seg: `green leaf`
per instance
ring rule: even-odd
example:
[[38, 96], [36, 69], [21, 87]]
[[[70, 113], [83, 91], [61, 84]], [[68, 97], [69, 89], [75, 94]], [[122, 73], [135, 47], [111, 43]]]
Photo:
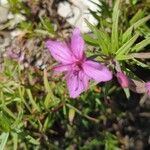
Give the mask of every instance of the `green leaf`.
[[52, 114], [48, 114], [47, 118], [46, 118], [44, 123], [43, 128], [44, 131], [49, 130], [52, 126], [55, 120], [56, 119], [54, 119]]
[[119, 147], [119, 143], [117, 137], [109, 132], [104, 132], [105, 142], [105, 150], [121, 150]]
[[9, 133], [7, 132], [3, 132], [0, 136], [0, 150], [4, 150], [5, 147], [9, 136]]
[[145, 37], [148, 38], [146, 37], [150, 37], [150, 29], [148, 25], [144, 25], [146, 26], [142, 26], [142, 28], [139, 28], [139, 32]]
[[18, 134], [16, 133], [12, 133], [13, 140], [14, 146], [13, 145], [13, 150], [17, 150], [18, 144], [18, 139], [19, 141], [18, 136]]
[[131, 47], [137, 39], [139, 37], [139, 33], [137, 33], [128, 41], [120, 48], [119, 48], [117, 52], [116, 51], [116, 57], [119, 57], [117, 55], [120, 55], [127, 54], [131, 48]]
[[135, 59], [132, 59], [137, 65], [142, 67], [145, 68], [149, 68], [150, 70], [150, 66], [142, 62], [137, 60], [138, 59], [133, 58]]
[[88, 10], [90, 11], [90, 15], [91, 13], [93, 17], [98, 20], [100, 19], [100, 15], [98, 15], [98, 13], [101, 14], [101, 12], [97, 11]]
[[126, 55], [117, 55], [116, 58], [116, 60], [121, 61], [121, 60], [125, 60], [132, 59], [130, 56]]
[[91, 45], [96, 46], [98, 46], [99, 45], [97, 39], [92, 38], [90, 35], [86, 34], [84, 34], [83, 37], [85, 41]]
[[127, 99], [129, 100], [130, 96], [130, 92], [129, 88], [123, 88], [123, 90], [125, 94]]
[[49, 108], [52, 101], [51, 97], [51, 93], [48, 93], [44, 101], [44, 104], [47, 110]]
[[29, 135], [25, 138], [29, 141], [29, 142], [35, 145], [39, 145], [40, 144], [39, 139], [36, 139]]
[[103, 0], [99, 0], [101, 6], [99, 7], [101, 12], [101, 14], [102, 14], [106, 17], [111, 17], [111, 11], [107, 8], [109, 8], [109, 3], [107, 1]]
[[33, 24], [30, 22], [22, 21], [19, 25], [20, 28], [29, 32], [33, 32]]
[[130, 2], [133, 6], [134, 5], [139, 1], [137, 0], [130, 0]]
[[44, 72], [44, 86], [47, 93], [47, 95], [44, 101], [44, 104], [47, 109], [53, 106], [55, 106], [60, 102], [58, 98], [55, 97], [52, 90], [48, 81], [47, 75], [47, 71], [45, 69]]
[[41, 16], [39, 17], [42, 24], [45, 30], [46, 29], [49, 33], [54, 34], [54, 32], [55, 34], [54, 29], [51, 23], [49, 18], [45, 17], [46, 18], [42, 18]]
[[0, 114], [0, 127], [3, 131], [7, 132], [10, 131], [11, 127], [11, 119], [10, 121], [2, 111]]
[[3, 107], [5, 108], [3, 108], [6, 113], [14, 119], [16, 119], [16, 117], [14, 113], [9, 109], [5, 106]]
[[122, 43], [126, 42], [129, 38], [130, 40], [133, 30], [134, 30], [141, 26], [142, 25], [150, 19], [150, 15], [147, 16], [139, 20], [129, 27], [123, 34], [122, 39]]
[[150, 44], [150, 37], [147, 38], [134, 46], [131, 51], [134, 52], [138, 52], [142, 50], [143, 50], [143, 48]]
[[70, 124], [71, 123], [72, 125], [75, 115], [75, 110], [73, 108], [69, 108], [68, 116]]
[[144, 17], [145, 12], [143, 10], [139, 9], [137, 13], [132, 17], [130, 21], [130, 25], [134, 24], [136, 22], [142, 18]]
[[43, 78], [44, 82], [44, 86], [47, 93], [50, 92], [51, 92], [51, 90], [48, 80], [47, 76], [47, 72], [48, 71], [44, 70], [44, 80]]
[[118, 48], [119, 44], [118, 43], [118, 27], [119, 15], [120, 11], [119, 8], [120, 0], [117, 0], [113, 9], [112, 20], [112, 33], [111, 37], [112, 51], [115, 52]]
[[27, 14], [29, 15], [30, 14], [30, 10], [29, 9], [22, 1], [18, 0], [8, 0], [9, 6], [10, 6], [10, 10], [14, 13], [20, 13], [20, 10], [22, 10]]
[[35, 110], [40, 111], [40, 107], [38, 106], [33, 98], [32, 94], [30, 89], [25, 90], [27, 91], [27, 94], [32, 105], [34, 109], [37, 109]]
[[110, 43], [110, 39], [108, 35], [108, 34], [100, 29], [98, 29], [87, 21], [88, 20], [85, 20], [90, 29], [91, 29], [96, 36], [97, 37], [97, 41], [99, 45], [99, 46], [101, 49], [102, 53], [107, 55], [109, 52], [112, 52], [110, 51], [111, 47]]

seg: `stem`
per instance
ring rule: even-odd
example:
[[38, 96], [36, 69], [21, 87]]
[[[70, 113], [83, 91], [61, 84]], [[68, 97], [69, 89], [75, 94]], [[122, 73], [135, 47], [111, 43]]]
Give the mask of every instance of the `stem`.
[[36, 29], [33, 31], [39, 34], [46, 35], [50, 35], [48, 36], [53, 37], [53, 34], [52, 34], [47, 31], [39, 29]]
[[86, 118], [89, 120], [96, 122], [94, 123], [99, 123], [99, 120], [94, 118], [82, 113], [82, 112], [73, 106], [69, 104], [66, 104], [66, 106], [70, 108], [75, 110], [77, 113]]

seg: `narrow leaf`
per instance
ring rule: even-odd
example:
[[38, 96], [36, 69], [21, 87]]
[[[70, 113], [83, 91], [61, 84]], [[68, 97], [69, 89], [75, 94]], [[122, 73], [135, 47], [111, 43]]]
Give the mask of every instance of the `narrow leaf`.
[[47, 76], [47, 72], [44, 68], [44, 85], [46, 92], [50, 92], [51, 90], [48, 80]]
[[[120, 55], [125, 54], [126, 52], [126, 54], [130, 51], [128, 50], [132, 48], [131, 47], [137, 39], [139, 37], [139, 33], [137, 33], [128, 41], [120, 48], [119, 49], [116, 53], [116, 55]], [[117, 57], [118, 56], [116, 56], [116, 57]]]
[[84, 34], [83, 37], [85, 41], [91, 45], [96, 46], [100, 45], [98, 44], [97, 39], [92, 38], [90, 35], [86, 34]]
[[120, 11], [119, 8], [120, 0], [117, 0], [113, 9], [112, 20], [112, 34], [111, 39], [112, 47], [112, 51], [115, 52], [118, 48], [118, 27], [119, 15]]
[[123, 89], [127, 99], [129, 100], [130, 96], [130, 93], [129, 88], [125, 88]]
[[141, 10], [137, 10], [139, 11], [132, 17], [130, 21], [130, 25], [134, 24], [136, 22], [142, 18], [143, 18], [145, 13], [144, 12], [144, 11], [140, 9]]
[[48, 18], [44, 17], [46, 18], [42, 18], [41, 16], [39, 17], [41, 22], [43, 26], [49, 33], [54, 34], [54, 30], [52, 25]]
[[44, 106], [45, 104], [46, 109], [48, 109], [52, 101], [51, 97], [51, 93], [48, 93], [44, 101]]
[[0, 141], [1, 139], [0, 146], [0, 150], [4, 150], [5, 147], [9, 136], [9, 135], [8, 131], [7, 133], [3, 132], [0, 136]]
[[128, 55], [117, 55], [116, 58], [116, 60], [121, 61], [122, 60], [126, 60], [134, 58]]
[[75, 110], [71, 108], [69, 110], [69, 114], [68, 115], [70, 124], [72, 124], [75, 116]]
[[30, 101], [33, 106], [33, 108], [37, 110], [37, 111], [41, 111], [40, 110], [39, 106], [38, 106], [33, 98], [32, 94], [30, 89], [28, 89], [26, 90]]
[[0, 114], [0, 129], [6, 132], [10, 131], [11, 127], [11, 120], [5, 116], [5, 115], [2, 111]]
[[26, 139], [31, 143], [35, 145], [39, 145], [40, 144], [39, 139], [36, 139], [29, 135], [25, 137], [27, 138]]
[[134, 58], [133, 60], [137, 65], [142, 67], [145, 68], [149, 68], [150, 70], [150, 66], [142, 62], [137, 60], [137, 59]]
[[122, 42], [124, 43], [125, 42], [131, 37], [132, 33], [133, 30], [136, 29], [142, 25], [150, 19], [150, 15], [147, 16], [139, 20], [128, 28], [125, 32], [122, 37]]
[[101, 49], [103, 54], [108, 54], [110, 49], [110, 41], [109, 37], [106, 32], [102, 31], [103, 30], [98, 29], [87, 21], [88, 20], [85, 20], [90, 29], [91, 29], [96, 36], [97, 37], [97, 41], [99, 45], [99, 46]]
[[44, 82], [44, 86], [47, 93], [47, 95], [44, 101], [44, 104], [47, 109], [50, 107], [51, 103], [55, 102], [53, 101], [57, 99], [55, 97], [52, 90], [48, 81], [47, 72], [48, 71], [44, 70], [44, 79], [43, 77]]
[[138, 52], [142, 50], [143, 50], [143, 48], [150, 44], [150, 37], [147, 38], [134, 46], [131, 51], [133, 52], [136, 51], [134, 52]]

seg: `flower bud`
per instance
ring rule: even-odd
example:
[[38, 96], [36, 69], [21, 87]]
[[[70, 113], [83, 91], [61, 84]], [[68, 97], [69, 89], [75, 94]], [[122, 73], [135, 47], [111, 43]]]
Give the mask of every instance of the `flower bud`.
[[146, 83], [145, 82], [145, 87], [148, 95], [150, 95], [150, 81]]
[[122, 72], [117, 72], [116, 76], [118, 80], [118, 81], [122, 88], [127, 88], [129, 85], [129, 81], [127, 76]]

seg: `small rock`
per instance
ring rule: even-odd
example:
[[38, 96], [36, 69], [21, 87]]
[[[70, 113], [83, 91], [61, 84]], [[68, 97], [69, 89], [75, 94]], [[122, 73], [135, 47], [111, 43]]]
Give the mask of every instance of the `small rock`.
[[8, 17], [8, 8], [1, 6], [0, 7], [0, 23], [3, 23], [7, 21]]
[[39, 61], [38, 59], [35, 65], [36, 66], [40, 68], [41, 65], [42, 67], [43, 62], [40, 58]]
[[[89, 10], [90, 9], [96, 11], [98, 9], [96, 5], [91, 2], [87, 0], [68, 0], [74, 5], [71, 5], [71, 4], [67, 2], [63, 2], [59, 4], [58, 9], [58, 14], [63, 17], [68, 19], [66, 20], [72, 25], [79, 27], [82, 32], [89, 32], [89, 27], [88, 29], [87, 25], [84, 20], [87, 19], [90, 23], [95, 24], [97, 24], [98, 23], [96, 19], [92, 16]], [[94, 2], [99, 4], [101, 3], [97, 0], [94, 0]]]
[[1, 6], [8, 4], [8, 0], [0, 0], [0, 5], [3, 5]]
[[9, 32], [0, 32], [0, 53], [5, 51], [5, 48], [9, 45], [11, 41], [10, 40], [10, 36]]
[[12, 40], [15, 36], [16, 37], [22, 34], [23, 32], [23, 31], [16, 29], [18, 30], [13, 30], [11, 33]]

